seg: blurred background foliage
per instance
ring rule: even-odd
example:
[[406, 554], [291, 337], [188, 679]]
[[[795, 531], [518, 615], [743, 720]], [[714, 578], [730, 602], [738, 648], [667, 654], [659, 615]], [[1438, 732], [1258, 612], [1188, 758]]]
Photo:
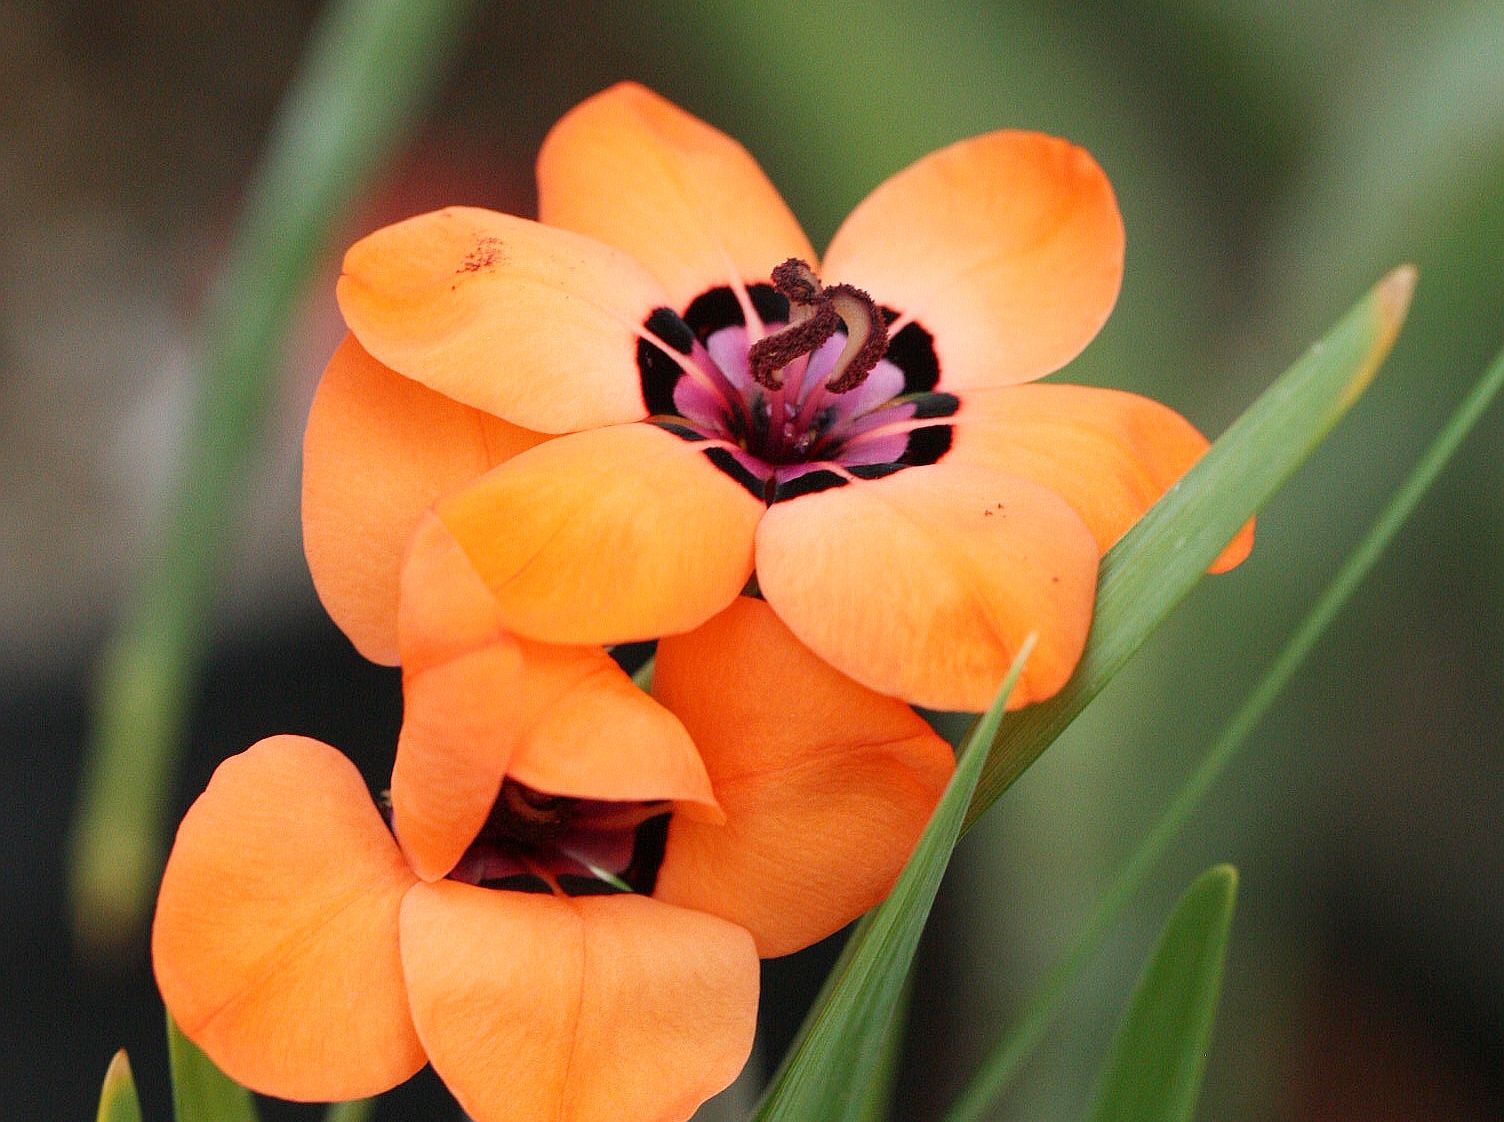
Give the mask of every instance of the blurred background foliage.
[[[578, 99], [621, 77], [639, 78], [747, 143], [821, 245], [851, 206], [884, 177], [942, 143], [1000, 126], [1033, 127], [1069, 137], [1093, 151], [1117, 187], [1130, 239], [1123, 298], [1103, 334], [1060, 378], [1135, 389], [1169, 402], [1214, 435], [1381, 273], [1407, 259], [1422, 270], [1411, 320], [1378, 384], [1263, 517], [1253, 560], [1207, 584], [963, 844], [921, 956], [913, 1033], [899, 1085], [909, 1119], [933, 1118], [1093, 905], [1109, 876], [1504, 336], [1504, 5], [1196, 0], [1161, 3], [639, 2], [481, 5], [431, 114], [335, 245], [402, 215], [457, 201], [531, 213], [531, 160], [548, 125]], [[116, 960], [85, 962], [69, 947], [63, 889], [63, 840], [81, 766], [87, 677], [123, 590], [147, 548], [191, 395], [191, 329], [260, 146], [318, 6], [308, 0], [0, 1], [0, 527], [0, 811], [5, 817], [0, 1101], [14, 1118], [86, 1117], [114, 1048], [129, 1047], [149, 1116], [165, 1116], [165, 1052], [142, 939]], [[997, 1115], [1029, 1120], [1081, 1118], [1118, 1011], [1176, 890], [1209, 863], [1236, 863], [1244, 886], [1201, 1118], [1224, 1120], [1504, 1119], [1504, 523], [1499, 416], [1487, 419], [1212, 801]], [[338, 256], [329, 258], [293, 337], [262, 452], [245, 476], [247, 498], [175, 806], [185, 807], [219, 759], [274, 731], [308, 732], [348, 749], [379, 786], [397, 726], [396, 677], [362, 663], [320, 612], [300, 555], [296, 474], [302, 419], [318, 372], [341, 332], [331, 297]], [[769, 968], [768, 1048], [784, 1041], [829, 948]], [[377, 1119], [410, 1117], [436, 1100], [430, 1079], [383, 1100]]]

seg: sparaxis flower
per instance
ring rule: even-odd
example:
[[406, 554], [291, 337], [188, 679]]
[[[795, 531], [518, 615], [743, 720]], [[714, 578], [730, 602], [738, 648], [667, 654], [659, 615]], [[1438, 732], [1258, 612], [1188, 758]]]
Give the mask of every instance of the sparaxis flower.
[[[935, 152], [878, 187], [841, 226], [821, 260], [751, 156], [730, 138], [639, 86], [623, 83], [575, 107], [551, 131], [538, 162], [541, 223], [474, 208], [450, 208], [377, 231], [348, 251], [337, 293], [351, 335], [332, 359], [314, 403], [305, 448], [305, 540], [316, 583], [328, 610], [369, 658], [399, 659], [395, 604], [402, 557], [417, 521], [430, 506], [495, 597], [505, 630], [535, 642], [592, 645], [691, 633], [750, 588], [819, 656], [873, 690], [934, 708], [984, 709], [1028, 633], [1040, 636], [1012, 704], [1042, 700], [1066, 682], [1089, 628], [1098, 557], [1206, 448], [1206, 440], [1175, 411], [1127, 392], [1032, 382], [1074, 358], [1104, 323], [1122, 281], [1123, 229], [1109, 183], [1090, 155], [1060, 139], [1015, 130], [986, 134]], [[1250, 525], [1214, 566], [1232, 567], [1251, 547]]]
[[[495, 599], [438, 518], [421, 523], [407, 561], [401, 606], [406, 710], [391, 793], [393, 837], [352, 765], [331, 747], [299, 737], [275, 737], [224, 763], [183, 821], [165, 872], [153, 930], [153, 960], [163, 999], [185, 1031], [231, 1076], [261, 1092], [297, 1099], [341, 1099], [382, 1092], [429, 1061], [478, 1122], [681, 1122], [742, 1068], [755, 1030], [758, 957], [790, 952], [835, 931], [886, 895], [953, 770], [949, 749], [907, 705], [852, 682], [800, 644], [764, 602], [742, 596], [696, 632], [663, 640], [650, 699], [598, 648], [545, 647], [497, 628]], [[747, 657], [763, 670], [748, 681]]]

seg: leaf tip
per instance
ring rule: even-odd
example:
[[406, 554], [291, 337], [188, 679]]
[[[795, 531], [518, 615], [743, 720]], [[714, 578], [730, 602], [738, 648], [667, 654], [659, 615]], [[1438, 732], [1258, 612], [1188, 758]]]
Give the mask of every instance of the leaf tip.
[[107, 1068], [104, 1080], [104, 1086], [108, 1090], [126, 1083], [133, 1083], [133, 1074], [126, 1050], [120, 1047], [114, 1054]]
[[1382, 322], [1390, 338], [1397, 333], [1408, 311], [1418, 279], [1418, 270], [1415, 265], [1407, 263], [1396, 268], [1386, 275], [1375, 288]]

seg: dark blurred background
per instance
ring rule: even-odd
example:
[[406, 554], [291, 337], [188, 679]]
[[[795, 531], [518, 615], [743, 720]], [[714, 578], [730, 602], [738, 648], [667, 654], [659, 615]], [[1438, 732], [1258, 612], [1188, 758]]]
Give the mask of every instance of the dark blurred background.
[[[907, 1119], [935, 1118], [1097, 900], [1116, 868], [1504, 336], [1504, 5], [1186, 0], [1169, 3], [724, 3], [482, 4], [435, 107], [336, 244], [402, 215], [458, 201], [532, 213], [531, 160], [548, 125], [578, 99], [621, 77], [637, 77], [746, 142], [822, 245], [847, 210], [884, 177], [942, 143], [1000, 126], [1038, 127], [1086, 145], [1115, 182], [1130, 237], [1123, 297], [1103, 335], [1060, 377], [1151, 393], [1216, 434], [1373, 281], [1402, 260], [1422, 270], [1411, 320], [1378, 384], [1263, 517], [1252, 561], [1202, 587], [1108, 691], [964, 842], [925, 946], [902, 1090]], [[190, 401], [192, 323], [317, 5], [305, 0], [0, 3], [0, 813], [7, 824], [0, 886], [0, 1113], [14, 1118], [89, 1118], [106, 1061], [123, 1044], [139, 1070], [148, 1118], [169, 1116], [160, 1017], [142, 942], [117, 962], [80, 961], [65, 924], [64, 839], [81, 769], [90, 667], [150, 539]], [[1485, 421], [1199, 817], [996, 1116], [1027, 1121], [1081, 1118], [1118, 1012], [1176, 891], [1207, 864], [1229, 859], [1243, 871], [1238, 918], [1201, 1118], [1234, 1121], [1504, 1120], [1504, 547], [1499, 411]], [[331, 253], [290, 349], [270, 435], [255, 466], [175, 805], [185, 808], [220, 759], [275, 731], [310, 733], [345, 748], [379, 784], [399, 719], [395, 674], [366, 665], [321, 614], [300, 555], [296, 469], [302, 421], [319, 369], [341, 332], [331, 293], [338, 255]], [[830, 950], [771, 967], [765, 1013], [774, 1057]], [[447, 1116], [427, 1075], [383, 1103], [378, 1118]]]

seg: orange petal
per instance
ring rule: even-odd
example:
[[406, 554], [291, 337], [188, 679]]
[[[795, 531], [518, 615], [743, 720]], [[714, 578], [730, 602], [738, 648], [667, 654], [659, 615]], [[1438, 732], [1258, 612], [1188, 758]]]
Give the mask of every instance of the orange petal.
[[654, 694], [683, 720], [700, 748], [727, 822], [721, 827], [674, 816], [654, 896], [659, 899], [719, 915], [751, 930], [763, 958], [790, 953], [836, 931], [885, 898], [920, 835], [954, 767], [950, 749], [911, 708], [894, 698], [878, 695], [839, 673], [798, 642], [764, 602], [744, 597], [699, 630], [660, 642], [654, 677]]
[[[1209, 442], [1179, 413], [1153, 400], [1121, 391], [1063, 384], [1038, 384], [972, 391], [965, 395], [955, 423], [950, 460], [973, 463], [1032, 480], [1061, 494], [1091, 529], [1103, 553], [1205, 452]], [[1230, 569], [1245, 559], [1252, 545], [1253, 525], [1250, 521], [1212, 566], [1214, 572]]]
[[677, 719], [641, 691], [602, 648], [554, 646], [517, 639], [503, 629], [495, 601], [443, 523], [429, 514], [419, 527], [404, 570], [401, 614], [405, 710], [392, 783], [393, 825], [412, 866], [426, 881], [447, 875], [479, 832], [507, 775], [539, 790], [572, 797], [625, 801], [671, 799], [701, 804], [718, 820], [710, 783], [692, 740]]
[[1097, 549], [1090, 532], [1061, 497], [1031, 482], [970, 465], [944, 462], [775, 503], [763, 520], [757, 535], [757, 579], [768, 602], [799, 639], [843, 672], [879, 692], [938, 709], [986, 709], [1029, 633], [1038, 632], [1038, 643], [1011, 698], [1012, 708], [1049, 697], [1066, 682], [1083, 649], [1094, 601]]
[[224, 762], [184, 818], [164, 873], [152, 932], [152, 952], [157, 981], [165, 1003], [184, 1031], [232, 1078], [260, 1092], [299, 1100], [343, 1100], [377, 1094], [412, 1076], [426, 1059], [411, 1023], [398, 952], [398, 916], [401, 900], [414, 881], [354, 766], [333, 748], [305, 738], [277, 735]]
[[1029, 381], [1061, 367], [1083, 349], [1104, 323], [1117, 297], [1122, 273], [1125, 233], [1109, 182], [1089, 154], [1067, 142], [1037, 133], [1002, 131], [962, 141], [927, 156], [879, 186], [848, 218], [832, 240], [821, 274], [826, 281], [852, 283], [921, 325], [934, 339], [941, 388], [952, 391]]
[[701, 448], [653, 425], [630, 425], [571, 435], [536, 447], [439, 504], [438, 512], [497, 599], [505, 626], [527, 637], [556, 643], [613, 644], [691, 630], [735, 598], [752, 571], [752, 537], [764, 505], [705, 458]]
[[336, 293], [347, 324], [366, 349], [389, 367], [450, 397], [530, 429], [556, 433], [633, 420], [646, 415], [636, 358], [636, 343], [649, 314], [668, 300], [660, 285], [626, 254], [580, 235], [482, 209], [453, 207], [386, 227], [357, 242], [346, 255]]
[[577, 231], [627, 251], [660, 279], [670, 294], [670, 306], [682, 313], [695, 297], [718, 285], [767, 282], [772, 268], [791, 256], [813, 262], [814, 253], [792, 213], [750, 154], [736, 141], [636, 83], [621, 83], [583, 102], [563, 117], [547, 137], [538, 160], [540, 217], [545, 223]]
[[679, 1122], [690, 1117], [701, 1102], [731, 1082], [745, 1063], [754, 1033], [759, 977], [751, 936], [724, 920], [632, 895], [573, 899], [484, 889], [444, 880], [412, 889], [401, 911], [402, 957], [419, 1033], [436, 1070], [475, 1122]]
[[303, 528], [305, 549], [314, 582], [326, 609], [362, 654], [376, 662], [392, 664], [398, 660], [396, 615], [401, 559], [420, 514], [440, 497], [546, 437], [460, 404], [388, 369], [368, 354], [348, 335], [329, 362], [312, 403], [304, 445], [303, 478]]

